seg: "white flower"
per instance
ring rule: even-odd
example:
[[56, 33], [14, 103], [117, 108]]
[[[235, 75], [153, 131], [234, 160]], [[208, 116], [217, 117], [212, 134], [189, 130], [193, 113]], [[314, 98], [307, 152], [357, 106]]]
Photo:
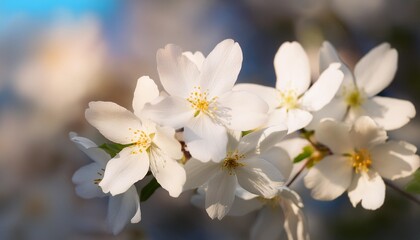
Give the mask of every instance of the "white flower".
[[157, 63], [160, 79], [164, 89], [169, 95], [157, 104], [146, 106], [148, 116], [158, 123], [176, 128], [184, 128], [184, 136], [188, 149], [193, 157], [204, 162], [221, 160], [226, 156], [227, 128], [242, 131], [254, 129], [263, 123], [266, 119], [267, 107], [266, 103], [256, 96], [247, 92], [231, 91], [241, 68], [242, 58], [242, 52], [238, 44], [229, 39], [221, 42], [214, 49], [205, 59], [201, 53], [182, 53], [181, 49], [173, 45], [167, 45], [164, 49], [160, 49], [157, 54]]
[[[391, 48], [388, 43], [383, 43], [370, 51], [356, 64], [353, 75], [346, 65], [342, 63], [341, 68], [345, 77], [341, 88], [337, 93], [336, 97], [316, 115], [311, 128], [315, 128], [317, 123], [323, 118], [327, 117], [342, 121], [352, 122], [358, 117], [364, 115], [370, 117], [386, 130], [392, 130], [397, 129], [405, 125], [416, 113], [414, 105], [409, 101], [386, 97], [375, 96], [389, 85], [393, 79], [397, 69], [397, 61], [398, 55], [396, 50]], [[333, 46], [328, 42], [324, 42], [320, 52], [320, 70], [325, 69], [331, 62], [342, 62]]]
[[77, 136], [74, 132], [69, 134], [71, 140], [94, 162], [82, 167], [74, 173], [72, 180], [75, 185], [76, 183], [76, 192], [81, 198], [90, 199], [96, 197], [109, 197], [108, 208], [108, 223], [115, 235], [119, 233], [129, 221], [132, 223], [138, 223], [141, 219], [140, 205], [138, 193], [135, 186], [131, 186], [129, 190], [119, 195], [113, 196], [104, 193], [98, 184], [101, 180], [107, 163], [111, 158], [105, 151], [97, 147], [97, 145], [89, 139]]
[[276, 88], [269, 87], [253, 84], [239, 84], [233, 89], [238, 90], [248, 91], [259, 96], [267, 102], [269, 106], [269, 117], [268, 122], [264, 125], [269, 126], [280, 124], [285, 124], [288, 128], [288, 134], [305, 127], [310, 123], [313, 117], [311, 113], [319, 110], [329, 103], [338, 90], [343, 78], [343, 74], [339, 69], [339, 64], [332, 64], [326, 69], [322, 73], [317, 81], [309, 88], [311, 82], [309, 60], [304, 50], [298, 42], [285, 42], [279, 49], [275, 56], [274, 65], [277, 78]]
[[[301, 199], [297, 193], [290, 189], [284, 186], [279, 188], [275, 196], [271, 198], [266, 198], [250, 193], [239, 187], [236, 189], [234, 202], [228, 214], [230, 216], [242, 216], [254, 211], [259, 210], [257, 219], [251, 230], [251, 239], [254, 240], [262, 239], [267, 240], [286, 239], [295, 240], [303, 240], [309, 239], [309, 231], [307, 221], [303, 211], [303, 204]], [[192, 197], [191, 202], [198, 207], [204, 207], [205, 201], [206, 188], [199, 188], [197, 193]], [[283, 228], [279, 227], [283, 224]]]
[[238, 136], [229, 135], [229, 139], [227, 147], [227, 155], [217, 163], [213, 162], [208, 162], [204, 163], [196, 159], [192, 158], [186, 163], [185, 168], [187, 175], [187, 181], [184, 186], [184, 190], [193, 189], [205, 185], [207, 186], [205, 205], [207, 213], [212, 219], [216, 218], [221, 219], [228, 213], [234, 199], [236, 189], [238, 185], [250, 192], [267, 198], [271, 198], [277, 193], [277, 189], [281, 186], [285, 178], [282, 171], [278, 169], [285, 169], [289, 175], [291, 167], [291, 161], [287, 158], [281, 158], [288, 155], [282, 148], [274, 146], [285, 134], [284, 128], [274, 127], [251, 133], [241, 138]]
[[132, 185], [136, 182], [144, 178], [150, 168], [151, 172], [162, 187], [167, 190], [172, 197], [178, 197], [182, 191], [182, 187], [185, 182], [185, 172], [183, 168], [176, 160], [182, 158], [183, 154], [181, 150], [181, 145], [174, 137], [175, 132], [172, 128], [166, 127], [161, 127], [146, 119], [140, 119], [144, 104], [158, 98], [159, 92], [154, 82], [148, 77], [141, 77], [138, 81], [135, 92], [133, 102], [134, 114], [128, 110], [112, 102], [91, 102], [85, 114], [87, 121], [101, 132], [101, 134], [113, 142], [125, 145], [127, 145], [118, 155], [109, 161], [106, 167], [103, 180], [99, 183], [105, 193], [109, 192], [113, 195], [119, 194], [125, 192]]
[[416, 151], [416, 147], [406, 142], [386, 141], [387, 137], [386, 131], [380, 127], [370, 118], [366, 116], [357, 118], [352, 127], [344, 123], [340, 123], [330, 119], [327, 119], [321, 122], [315, 132], [315, 138], [321, 143], [325, 145], [331, 150], [333, 154], [326, 157], [310, 169], [304, 180], [305, 186], [312, 190], [311, 194], [315, 199], [324, 200], [331, 200], [336, 198], [347, 190], [351, 202], [355, 207], [360, 201], [363, 208], [373, 210], [378, 208], [383, 204], [385, 196], [385, 185], [382, 177], [388, 179], [393, 180], [411, 175], [420, 165], [419, 155], [415, 155]]

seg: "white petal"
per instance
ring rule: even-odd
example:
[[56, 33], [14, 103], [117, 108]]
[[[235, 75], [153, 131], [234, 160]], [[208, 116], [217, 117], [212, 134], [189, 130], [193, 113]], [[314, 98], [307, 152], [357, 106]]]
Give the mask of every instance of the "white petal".
[[183, 97], [187, 97], [190, 93], [194, 86], [200, 84], [197, 82], [200, 73], [195, 63], [191, 61], [188, 57], [182, 54], [182, 50], [177, 46], [170, 44], [163, 49], [159, 49], [157, 53], [157, 67], [159, 74], [160, 80], [166, 92], [173, 96]]
[[262, 209], [258, 215], [256, 222], [253, 226], [251, 230], [251, 235], [250, 240], [258, 240], [262, 239], [267, 240], [274, 240], [279, 239], [283, 230], [281, 226], [284, 221], [284, 216], [282, 212], [280, 207], [272, 208], [267, 206]]
[[257, 157], [252, 158], [248, 158], [241, 161], [241, 163], [245, 165], [236, 169], [236, 174], [238, 178], [239, 185], [246, 190], [252, 193], [262, 196], [266, 198], [272, 198], [277, 192], [277, 188], [283, 184], [285, 180], [281, 173], [277, 169], [276, 167], [269, 162]]
[[343, 80], [343, 73], [339, 70], [340, 64], [336, 63], [333, 63], [321, 74], [319, 78], [303, 96], [300, 100], [302, 107], [309, 111], [317, 111], [324, 107], [325, 105], [329, 103], [336, 94]]
[[300, 109], [296, 108], [294, 109], [290, 109], [287, 113], [287, 120], [288, 134], [289, 134], [305, 127], [311, 122], [313, 117], [312, 114], [307, 111]]
[[419, 167], [420, 163], [420, 159], [418, 155], [415, 155], [416, 151], [417, 150], [415, 146], [403, 141], [398, 142], [394, 141], [389, 141], [375, 147], [370, 151], [372, 159], [372, 167], [383, 177], [393, 180], [400, 178], [409, 176], [415, 172]]
[[313, 113], [313, 118], [310, 124], [304, 128], [311, 130], [315, 130], [318, 126], [320, 123], [322, 119], [327, 118], [333, 119], [339, 121], [343, 121], [347, 111], [347, 105], [343, 99], [337, 97], [332, 99], [330, 103], [329, 103], [319, 111]]
[[306, 218], [301, 208], [300, 208], [296, 205], [291, 203], [291, 201], [287, 200], [283, 201], [282, 208], [283, 206], [283, 210], [285, 217], [284, 224], [284, 228], [286, 232], [288, 239], [305, 240], [309, 240], [309, 226], [308, 226]]
[[276, 109], [275, 109], [269, 114], [267, 122], [265, 125], [266, 126], [274, 126], [279, 125], [288, 127], [287, 124], [287, 120], [288, 112], [286, 108], [278, 108]]
[[86, 199], [90, 199], [96, 197], [102, 197], [106, 195], [98, 185], [94, 184], [95, 179], [101, 178], [98, 172], [101, 172], [102, 165], [95, 162], [82, 167], [75, 172], [72, 178], [72, 182], [76, 185], [75, 189], [78, 196]]
[[235, 195], [239, 198], [246, 200], [255, 199], [253, 198], [257, 198], [260, 196], [255, 194], [254, 194], [247, 191], [240, 186], [238, 185], [235, 191]]
[[414, 105], [409, 101], [391, 98], [385, 97], [380, 97], [378, 96], [371, 99], [367, 99], [364, 103], [362, 107], [365, 111], [365, 114], [369, 116], [382, 127], [387, 130], [392, 130], [397, 129], [403, 126], [409, 122], [411, 118], [415, 117], [416, 111]]
[[271, 147], [260, 153], [260, 158], [261, 158], [269, 162], [275, 166], [284, 178], [285, 179], [289, 179], [289, 177], [293, 167], [293, 164], [289, 156], [286, 151], [279, 147]]
[[309, 60], [307, 55], [301, 45], [297, 42], [284, 42], [280, 47], [275, 56], [274, 61], [274, 66], [276, 74], [277, 79], [276, 84], [276, 88], [283, 91], [288, 90], [295, 90], [299, 96], [300, 95], [305, 92], [308, 88], [310, 84], [310, 69]]
[[240, 154], [253, 154], [258, 148], [260, 151], [264, 151], [269, 148], [270, 148], [276, 144], [286, 135], [286, 131], [284, 126], [279, 125], [271, 127], [257, 130], [248, 134], [240, 139], [237, 149]]
[[190, 153], [193, 157], [201, 161], [206, 162], [211, 160], [215, 162], [219, 162], [226, 157], [227, 133], [225, 127], [212, 121], [210, 118], [204, 115], [200, 115], [193, 118], [184, 129], [184, 137]]
[[320, 66], [319, 71], [322, 72], [329, 67], [331, 63], [339, 63], [341, 64], [340, 69], [343, 73], [344, 74], [343, 83], [346, 87], [347, 86], [349, 85], [354, 86], [354, 81], [352, 73], [349, 69], [340, 58], [337, 53], [335, 49], [328, 41], [324, 41], [322, 46], [320, 50], [320, 56], [319, 61]]
[[257, 84], [246, 83], [242, 83], [240, 84], [236, 84], [233, 88], [234, 91], [243, 91], [251, 93], [256, 95], [262, 99], [267, 103], [269, 108], [268, 112], [270, 112], [277, 108], [280, 104], [279, 93], [277, 89]]
[[230, 216], [243, 216], [249, 213], [259, 209], [264, 205], [263, 201], [257, 198], [254, 198], [249, 200], [245, 200], [241, 198], [237, 197], [236, 196], [233, 204], [228, 214]]
[[187, 51], [188, 52], [183, 52], [184, 57], [185, 56], [196, 65], [199, 70], [201, 71], [203, 63], [205, 59], [204, 55], [201, 52], [197, 51], [194, 53]]
[[109, 161], [107, 165], [105, 170], [104, 177], [99, 185], [103, 190], [106, 193], [110, 192], [113, 195], [115, 195], [126, 192], [134, 183], [144, 178], [149, 169], [149, 159], [148, 155], [146, 151], [141, 152], [135, 147], [126, 147], [115, 157]]
[[200, 85], [204, 90], [208, 89], [210, 97], [219, 96], [226, 92], [231, 90], [236, 81], [241, 68], [242, 62], [242, 52], [239, 44], [230, 39], [228, 39], [223, 41], [216, 45], [212, 52], [208, 55], [203, 64], [201, 73], [200, 78]]
[[148, 104], [144, 106], [143, 114], [155, 122], [165, 126], [170, 126], [176, 129], [184, 127], [187, 123], [194, 115], [194, 110], [186, 100], [182, 98], [170, 96], [163, 99], [163, 100], [153, 105]]
[[102, 166], [103, 167], [105, 167], [107, 162], [111, 159], [110, 155], [103, 150], [99, 148], [98, 148], [96, 144], [90, 140], [86, 138], [77, 136], [78, 135], [74, 133], [70, 133], [70, 137], [71, 141], [73, 141], [79, 149], [85, 153], [90, 159], [96, 162]]
[[133, 185], [126, 193], [110, 197], [108, 205], [108, 215], [107, 217], [109, 225], [112, 229], [113, 234], [116, 235], [121, 231], [128, 222], [135, 223], [139, 222], [141, 218], [139, 199], [136, 189]]
[[141, 128], [141, 124], [140, 119], [131, 112], [124, 108], [112, 102], [90, 102], [89, 107], [85, 112], [85, 116], [87, 120], [90, 124], [96, 128], [108, 139], [114, 142], [122, 144], [126, 144], [133, 143], [134, 131]]
[[328, 147], [333, 153], [338, 154], [344, 154], [353, 152], [354, 148], [353, 149], [353, 144], [350, 138], [350, 126], [346, 124], [329, 119], [324, 119], [318, 126], [315, 132], [315, 136], [316, 140]]
[[230, 174], [226, 171], [222, 171], [217, 174], [208, 182], [208, 186], [206, 194], [205, 204], [206, 210], [211, 219], [217, 218], [220, 220], [228, 213], [233, 203], [235, 196], [235, 189], [237, 185], [237, 179], [234, 174]]
[[266, 122], [267, 118], [268, 106], [263, 100], [254, 94], [242, 91], [232, 91], [223, 95], [219, 100], [220, 108], [228, 110], [227, 112], [223, 111], [219, 118], [222, 120], [229, 129], [238, 130], [242, 131], [251, 130], [259, 127]]
[[285, 186], [279, 188], [279, 195], [282, 199], [287, 200], [289, 205], [293, 204], [300, 208], [303, 208], [303, 204], [302, 200], [298, 194], [296, 192]]
[[348, 190], [348, 195], [354, 208], [361, 200], [361, 204], [363, 208], [371, 210], [375, 210], [382, 206], [384, 202], [385, 196], [385, 185], [382, 179], [377, 172], [370, 170], [368, 173], [364, 172], [355, 175], [350, 186]]
[[368, 148], [372, 147], [378, 144], [386, 142], [387, 136], [387, 132], [380, 127], [370, 118], [366, 116], [362, 116], [357, 119], [356, 120], [350, 132], [351, 139], [357, 149]]
[[220, 169], [220, 165], [212, 162], [204, 163], [196, 159], [192, 158], [188, 160], [184, 167], [186, 173], [187, 179], [183, 188], [185, 190], [183, 191], [188, 190], [196, 188], [201, 186], [211, 179]]
[[175, 132], [173, 128], [167, 127], [161, 127], [157, 126], [156, 129], [157, 129], [156, 134], [153, 139], [153, 143], [157, 145], [157, 147], [161, 149], [163, 151], [170, 157], [177, 160], [182, 158], [183, 154], [181, 147], [181, 144], [176, 140], [175, 136]]
[[351, 182], [353, 173], [353, 169], [350, 160], [346, 157], [339, 156], [335, 155], [331, 155], [326, 157], [309, 170], [308, 174], [305, 176], [304, 180], [305, 186], [311, 190], [311, 196], [318, 200], [332, 200], [336, 198], [345, 192], [349, 186]]
[[389, 43], [383, 43], [373, 49], [369, 52], [356, 64], [354, 72], [356, 80], [358, 87], [366, 92], [368, 96], [373, 96], [379, 93], [391, 83], [393, 79], [397, 69], [398, 54], [395, 49], [391, 49]]
[[157, 148], [152, 147], [150, 150], [150, 168], [157, 181], [164, 189], [168, 191], [171, 197], [178, 197], [182, 191], [186, 180], [186, 174], [184, 168], [175, 160], [171, 158], [167, 155], [161, 150]]
[[136, 115], [141, 118], [142, 114], [141, 113], [145, 104], [148, 103], [152, 102], [154, 100], [159, 97], [159, 91], [157, 86], [154, 81], [147, 76], [142, 76], [137, 80], [137, 84], [134, 93], [133, 101], [132, 103], [135, 115]]

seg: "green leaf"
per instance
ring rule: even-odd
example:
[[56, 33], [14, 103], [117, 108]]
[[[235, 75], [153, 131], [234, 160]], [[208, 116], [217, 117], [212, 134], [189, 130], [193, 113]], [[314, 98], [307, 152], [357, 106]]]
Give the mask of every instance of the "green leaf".
[[122, 149], [128, 146], [129, 145], [125, 145], [113, 143], [105, 143], [99, 146], [99, 148], [100, 148], [107, 152], [112, 158], [116, 156]]
[[313, 148], [312, 147], [308, 145], [309, 146], [305, 146], [302, 150], [302, 151], [299, 155], [295, 157], [293, 163], [297, 163], [311, 156], [313, 152]]
[[246, 131], [242, 131], [242, 137], [243, 137], [253, 132], [253, 130], [250, 130]]
[[406, 190], [407, 191], [411, 193], [420, 194], [420, 169], [418, 169], [414, 174], [414, 178], [407, 184], [405, 188]]
[[160, 187], [160, 185], [157, 181], [156, 178], [153, 178], [141, 191], [140, 197], [140, 201], [143, 202], [150, 198], [155, 191]]

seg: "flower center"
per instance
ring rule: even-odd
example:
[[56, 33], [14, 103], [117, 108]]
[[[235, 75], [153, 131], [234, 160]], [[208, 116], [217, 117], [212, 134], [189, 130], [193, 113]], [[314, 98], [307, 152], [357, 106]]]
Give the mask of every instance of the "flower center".
[[211, 108], [210, 105], [216, 101], [217, 97], [213, 97], [212, 99], [208, 100], [208, 92], [207, 90], [203, 92], [202, 93], [201, 87], [197, 86], [195, 86], [193, 91], [192, 91], [187, 99], [187, 100], [196, 111], [194, 115], [195, 118], [197, 116], [202, 112], [209, 115], [213, 114], [210, 112], [217, 109], [217, 107], [215, 107]]
[[[134, 133], [134, 138], [130, 140], [132, 141], [134, 146], [136, 146], [136, 148], [141, 154], [143, 151], [147, 151], [150, 147], [152, 143], [152, 140], [155, 135], [155, 133], [152, 133], [148, 135], [143, 131], [139, 130], [135, 130]], [[138, 153], [137, 151], [133, 151], [132, 154], [134, 154]]]
[[298, 104], [298, 96], [295, 90], [288, 90], [283, 92], [281, 90], [279, 93], [280, 99], [280, 103], [279, 108], [285, 107], [287, 110], [296, 108]]
[[357, 90], [354, 90], [346, 94], [345, 100], [348, 106], [349, 105], [351, 107], [358, 107], [362, 105], [364, 101], [364, 100], [361, 93]]
[[372, 162], [370, 154], [368, 150], [364, 149], [359, 149], [361, 150], [356, 150], [355, 153], [352, 154], [352, 165], [356, 173], [358, 173], [363, 172], [361, 171], [368, 172], [369, 170], [369, 168]]
[[239, 162], [239, 160], [244, 158], [246, 156], [242, 154], [239, 154], [236, 150], [235, 152], [228, 154], [228, 155], [223, 161], [222, 168], [226, 169], [229, 173], [230, 175], [234, 174], [234, 170], [238, 167], [240, 167], [244, 166], [244, 164]]

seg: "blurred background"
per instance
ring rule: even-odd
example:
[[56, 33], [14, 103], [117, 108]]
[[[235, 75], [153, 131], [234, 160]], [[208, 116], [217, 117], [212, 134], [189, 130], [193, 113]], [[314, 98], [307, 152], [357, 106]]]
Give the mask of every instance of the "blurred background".
[[[146, 74], [158, 81], [155, 57], [156, 51], [171, 42], [191, 51], [201, 50], [206, 55], [220, 40], [234, 38], [242, 46], [244, 61], [238, 82], [253, 82], [271, 86], [275, 84], [273, 58], [281, 42], [297, 40], [302, 43], [310, 56], [314, 79], [318, 74], [318, 50], [324, 40], [330, 40], [350, 68], [370, 49], [383, 42], [389, 42], [399, 52], [399, 67], [394, 82], [381, 94], [409, 100], [420, 107], [420, 0], [289, 0], [226, 0], [172, 0], [128, 1], [106, 0], [40, 0], [0, 0], [0, 239], [231, 239], [247, 239], [257, 213], [238, 218], [227, 217], [221, 221], [211, 221], [204, 211], [195, 208], [189, 204], [190, 193], [184, 193], [177, 199], [170, 198], [166, 192], [160, 189], [146, 202], [142, 203], [142, 222], [128, 226], [118, 237], [108, 233], [106, 223], [107, 199], [83, 200], [75, 195], [71, 177], [78, 168], [90, 162], [68, 139], [68, 131], [74, 131], [101, 144], [105, 139], [84, 120], [84, 111], [89, 101], [96, 100], [113, 101], [130, 109], [134, 89], [137, 78]], [[388, 188], [384, 206], [375, 212], [352, 207], [346, 195], [330, 203], [312, 200], [300, 180], [291, 186], [303, 197], [313, 239], [420, 239], [420, 208]], [[405, 127], [391, 133], [393, 138], [406, 140], [420, 147], [420, 117], [416, 117]]]

